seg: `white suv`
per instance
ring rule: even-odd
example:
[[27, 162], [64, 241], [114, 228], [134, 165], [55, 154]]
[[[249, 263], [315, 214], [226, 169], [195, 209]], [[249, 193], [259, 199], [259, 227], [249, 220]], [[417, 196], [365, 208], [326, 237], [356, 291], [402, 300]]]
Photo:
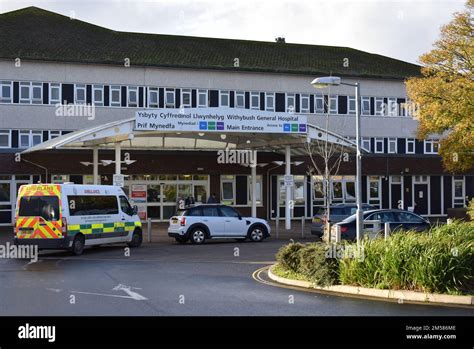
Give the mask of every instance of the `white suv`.
[[194, 244], [202, 244], [207, 239], [220, 239], [231, 238], [243, 241], [247, 238], [254, 242], [259, 242], [270, 236], [270, 228], [266, 220], [252, 217], [243, 217], [233, 208], [228, 206], [216, 204], [212, 205], [206, 204], [193, 207], [180, 212], [175, 216], [171, 217], [168, 230], [168, 235], [175, 238], [177, 242], [184, 243], [189, 240]]

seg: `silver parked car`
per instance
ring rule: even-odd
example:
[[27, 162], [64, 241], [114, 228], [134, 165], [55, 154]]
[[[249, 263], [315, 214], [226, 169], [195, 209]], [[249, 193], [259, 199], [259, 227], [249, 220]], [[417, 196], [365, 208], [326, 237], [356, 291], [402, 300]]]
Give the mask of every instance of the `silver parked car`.
[[[357, 206], [354, 202], [353, 204], [338, 204], [330, 206], [330, 223], [333, 224], [340, 222], [354, 214], [356, 212]], [[324, 227], [326, 223], [326, 211], [324, 207], [319, 207], [316, 213], [313, 218], [311, 228], [311, 234], [317, 236], [321, 238], [324, 232]], [[376, 208], [367, 204], [362, 204], [362, 210], [365, 211]]]

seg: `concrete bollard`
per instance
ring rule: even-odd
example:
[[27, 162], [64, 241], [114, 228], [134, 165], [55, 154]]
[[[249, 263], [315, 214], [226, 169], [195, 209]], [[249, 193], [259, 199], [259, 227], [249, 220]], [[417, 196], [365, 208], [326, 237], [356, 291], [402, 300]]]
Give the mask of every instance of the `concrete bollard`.
[[147, 226], [148, 242], [151, 243], [152, 241], [152, 229], [151, 218], [148, 218], [147, 221]]
[[390, 233], [390, 224], [389, 222], [385, 222], [384, 225], [384, 238], [386, 241], [389, 237]]
[[303, 240], [304, 238], [305, 222], [305, 218], [303, 215], [301, 218], [301, 236]]
[[277, 208], [276, 220], [275, 224], [276, 223], [275, 227], [276, 239], [279, 239], [279, 224], [280, 216], [279, 212], [280, 212], [279, 208]]
[[341, 241], [341, 227], [338, 225], [336, 225], [336, 243], [340, 243]]

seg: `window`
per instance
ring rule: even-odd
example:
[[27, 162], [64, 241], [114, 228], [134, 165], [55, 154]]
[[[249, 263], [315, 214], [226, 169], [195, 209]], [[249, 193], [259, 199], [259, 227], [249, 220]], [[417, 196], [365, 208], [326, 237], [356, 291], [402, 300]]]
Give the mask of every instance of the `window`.
[[134, 210], [125, 196], [120, 196], [119, 199], [120, 199], [120, 203], [121, 211], [130, 216], [131, 216], [134, 214]]
[[[262, 203], [262, 178], [259, 174], [256, 177], [256, 201], [257, 205], [261, 205]], [[248, 176], [248, 189], [249, 195], [248, 194], [249, 201], [248, 199], [248, 204], [251, 205], [252, 201], [252, 176]]]
[[109, 195], [107, 196], [89, 195], [91, 196], [81, 195], [68, 195], [68, 203], [74, 200], [74, 205], [69, 205], [70, 216], [102, 215], [111, 214], [118, 214], [118, 204], [116, 196]]
[[11, 139], [10, 134], [10, 130], [0, 130], [0, 148], [9, 148], [11, 147], [10, 140]]
[[371, 115], [370, 101], [370, 97], [362, 97], [361, 102], [361, 114], [364, 115]]
[[353, 96], [349, 96], [348, 99], [348, 114], [353, 115], [357, 114], [356, 113], [356, 98]]
[[369, 151], [370, 152], [372, 151], [371, 146], [371, 142], [370, 138], [366, 137], [363, 137], [362, 140], [362, 147]]
[[76, 84], [75, 87], [75, 103], [78, 104], [85, 104], [86, 102], [86, 86], [82, 84]]
[[424, 146], [425, 154], [437, 154], [439, 149], [439, 144], [438, 140], [430, 139], [428, 140], [424, 140]]
[[59, 213], [59, 198], [56, 196], [23, 196], [20, 200], [18, 216], [23, 217], [41, 217], [47, 221], [51, 221], [58, 220], [60, 216]]
[[465, 194], [464, 177], [462, 176], [454, 176], [453, 181], [453, 207], [456, 208], [465, 207]]
[[218, 207], [221, 212], [223, 216], [227, 217], [231, 217], [236, 218], [240, 216], [240, 215], [234, 208], [225, 206]]
[[384, 99], [382, 98], [375, 98], [375, 115], [383, 116], [385, 114]]
[[120, 107], [121, 105], [121, 87], [116, 85], [114, 85], [110, 87], [110, 106], [116, 107]]
[[238, 108], [245, 108], [245, 92], [241, 91], [237, 91], [235, 95], [235, 107]]
[[342, 181], [333, 181], [331, 182], [332, 192], [332, 197], [334, 201], [338, 201], [339, 202], [343, 200], [343, 196]]
[[148, 88], [148, 107], [151, 108], [158, 108], [159, 106], [159, 89], [155, 87], [152, 87]]
[[268, 111], [275, 111], [275, 94], [273, 93], [266, 93], [265, 96], [266, 96], [265, 105], [265, 110]]
[[12, 82], [10, 81], [1, 81], [0, 84], [0, 103], [12, 103]]
[[369, 200], [369, 204], [372, 205], [376, 206], [380, 206], [380, 182], [379, 177], [375, 176], [370, 176], [368, 181], [369, 189], [369, 196], [368, 194]]
[[103, 106], [104, 104], [104, 90], [103, 85], [93, 85], [92, 89], [92, 93], [93, 103], [95, 106]]
[[127, 93], [128, 107], [137, 107], [138, 105], [138, 87], [130, 87], [130, 85], [127, 89]]
[[20, 103], [29, 104], [31, 103], [31, 83], [27, 82], [20, 82], [19, 86], [20, 92]]
[[208, 107], [208, 91], [204, 89], [200, 89], [197, 91], [198, 97], [198, 107]]
[[375, 138], [375, 153], [384, 153], [384, 139], [382, 138]]
[[390, 116], [398, 116], [398, 106], [396, 98], [388, 98], [387, 109], [387, 115]]
[[202, 210], [202, 216], [207, 217], [218, 217], [219, 215], [219, 211], [217, 207], [203, 207]]
[[32, 104], [42, 104], [42, 91], [43, 87], [42, 83], [32, 83]]
[[324, 96], [320, 95], [316, 95], [315, 98], [315, 113], [324, 113]]
[[258, 92], [251, 92], [250, 99], [250, 108], [255, 110], [259, 110], [260, 108], [260, 93]]
[[414, 154], [415, 152], [415, 139], [411, 138], [407, 138], [409, 139], [406, 139], [406, 153], [409, 154]]
[[422, 218], [412, 213], [406, 212], [396, 212], [395, 215], [397, 219], [397, 222], [412, 223], [423, 223], [424, 221]]
[[388, 153], [397, 153], [397, 138], [388, 138]]
[[19, 133], [19, 147], [22, 148], [29, 148], [31, 145], [31, 131], [27, 130], [20, 130]]
[[41, 143], [42, 141], [42, 131], [32, 131], [31, 141], [31, 145], [34, 146]]
[[235, 181], [234, 183], [235, 177], [233, 176], [222, 176], [221, 179], [221, 203], [229, 205], [233, 205], [235, 201]]
[[61, 135], [61, 131], [49, 131], [49, 139], [53, 139], [60, 136]]
[[295, 110], [295, 94], [286, 94], [286, 111], [289, 112], [294, 112]]
[[230, 95], [229, 91], [220, 91], [220, 106], [223, 107], [230, 107]]
[[309, 113], [310, 109], [310, 100], [309, 102], [310, 96], [307, 94], [302, 94], [300, 98], [301, 103], [300, 104], [301, 108], [300, 109], [301, 113]]
[[181, 103], [180, 107], [190, 108], [191, 106], [191, 89], [182, 89], [181, 94]]
[[329, 108], [330, 114], [338, 114], [338, 100], [337, 96], [333, 96], [329, 98]]
[[57, 83], [51, 83], [49, 87], [49, 103], [52, 104], [56, 104], [61, 103], [61, 84]]
[[174, 108], [175, 106], [175, 90], [173, 89], [167, 88], [165, 91], [165, 107], [168, 108]]

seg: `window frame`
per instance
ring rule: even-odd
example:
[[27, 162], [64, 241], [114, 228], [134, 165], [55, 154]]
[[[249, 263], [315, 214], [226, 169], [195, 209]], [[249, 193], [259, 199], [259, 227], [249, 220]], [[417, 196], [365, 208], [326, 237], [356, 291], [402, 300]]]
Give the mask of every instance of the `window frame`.
[[[265, 95], [265, 110], [268, 111], [274, 112], [275, 110], [275, 93], [271, 92], [266, 92]], [[269, 99], [272, 101], [272, 107], [269, 107], [268, 103]]]
[[[200, 108], [207, 108], [209, 103], [208, 98], [208, 90], [206, 89], [198, 89], [197, 92], [197, 107]], [[205, 104], [202, 104], [200, 100], [200, 98], [201, 96], [205, 96]]]
[[[74, 84], [74, 104], [86, 104], [87, 102], [87, 97], [86, 84]], [[82, 91], [84, 95], [84, 99], [82, 101], [78, 99], [78, 91]]]
[[[92, 104], [95, 106], [104, 106], [104, 85], [97, 84], [93, 84], [95, 85], [92, 85]], [[96, 100], [96, 91], [100, 92], [101, 100]]]
[[[433, 139], [425, 139], [424, 142], [424, 154], [438, 154], [439, 150], [439, 140]], [[429, 145], [430, 149], [428, 152], [427, 148]], [[437, 148], [436, 152], [435, 149], [435, 148]]]
[[[388, 150], [387, 148], [387, 153], [392, 154], [396, 154], [397, 152], [397, 143], [398, 145], [397, 138], [395, 137], [389, 137], [387, 140], [387, 144]], [[393, 151], [391, 151], [391, 145], [395, 146]]]
[[9, 148], [11, 148], [12, 144], [12, 133], [10, 129], [1, 129], [0, 131], [0, 135], [7, 135], [8, 137], [8, 144], [6, 146], [0, 145], [0, 148], [4, 149]]
[[[58, 104], [62, 104], [61, 97], [61, 83], [50, 83], [49, 86], [49, 104], [54, 105]], [[53, 99], [53, 88], [54, 90], [57, 89], [58, 91], [58, 99]]]
[[[256, 92], [254, 91], [250, 93], [250, 109], [253, 110], [260, 110], [260, 92]], [[257, 103], [255, 106], [254, 103], [254, 98], [256, 98]]]
[[[300, 112], [303, 113], [310, 113], [310, 95], [308, 94], [301, 94], [300, 97]], [[307, 107], [303, 107], [304, 103], [303, 104], [304, 100], [307, 104]]]
[[[127, 86], [127, 107], [133, 108], [137, 108], [139, 105], [139, 91], [138, 86]], [[134, 92], [136, 97], [136, 102], [132, 102], [131, 99], [132, 92]]]
[[[234, 105], [236, 109], [237, 108], [244, 109], [245, 107], [245, 92], [243, 91], [236, 91], [235, 94], [235, 101]], [[239, 97], [243, 98], [242, 99], [242, 105], [239, 105]]]
[[[165, 88], [164, 102], [165, 108], [175, 108], [175, 98], [176, 92], [174, 88]], [[172, 103], [168, 103], [168, 97], [171, 96], [172, 96]]]
[[[416, 145], [415, 138], [406, 138], [405, 143], [405, 153], [408, 154], [415, 154], [416, 152]], [[409, 145], [412, 145], [413, 149], [412, 151], [409, 151]]]
[[375, 97], [374, 100], [374, 112], [375, 116], [385, 116], [384, 98], [382, 97]]
[[[147, 92], [147, 108], [159, 108], [159, 88], [157, 87], [148, 87]], [[152, 99], [151, 96], [154, 95], [156, 96], [156, 103], [151, 103]]]
[[[336, 115], [338, 114], [338, 96], [329, 96], [328, 103], [329, 103], [328, 110], [329, 110], [329, 114]], [[333, 101], [335, 106], [333, 109]]]
[[[122, 98], [121, 87], [120, 85], [111, 85], [109, 89], [109, 106], [112, 107], [121, 107]], [[113, 96], [113, 92], [118, 92], [118, 101], [114, 101]]]
[[[366, 149], [370, 152], [372, 152], [371, 145], [371, 138], [369, 137], [362, 137], [361, 142], [361, 146]], [[368, 142], [368, 147], [366, 147], [364, 146], [364, 142]]]
[[[192, 102], [192, 92], [190, 88], [186, 88], [181, 90], [180, 99], [180, 109], [181, 107], [186, 108], [191, 108]], [[189, 99], [189, 102], [187, 103], [184, 102], [185, 95], [187, 95]]]
[[[220, 90], [219, 93], [219, 106], [222, 107], [230, 107], [230, 91], [228, 90]], [[223, 102], [223, 98], [226, 98], [227, 102], [226, 104], [224, 103]]]
[[[363, 96], [365, 97], [361, 97], [361, 115], [364, 116], [371, 116], [371, 97]], [[368, 103], [368, 108], [369, 109], [364, 108], [367, 106], [366, 103]]]
[[[2, 80], [1, 82], [0, 80], [0, 103], [5, 104], [9, 104], [13, 103], [13, 81]], [[9, 98], [4, 97], [3, 94], [3, 89], [4, 87], [8, 87], [10, 96]]]
[[[347, 114], [350, 115], [356, 115], [356, 100], [355, 96], [347, 96]], [[353, 108], [351, 108], [351, 102], [355, 103], [354, 104]]]
[[[374, 137], [374, 153], [376, 153], [380, 154], [385, 152], [384, 145], [384, 138], [382, 137]], [[381, 150], [378, 149], [378, 145], [380, 145], [381, 143]]]
[[[297, 111], [296, 110], [296, 94], [294, 93], [286, 93], [285, 96], [285, 111], [288, 113]], [[293, 109], [291, 111], [290, 108], [290, 103], [291, 98], [293, 101], [293, 106], [292, 104]]]
[[[31, 82], [20, 81], [19, 84], [19, 104], [31, 104], [32, 96], [31, 86]], [[26, 98], [22, 96], [22, 87], [26, 88], [26, 91], [28, 91], [28, 97]]]

